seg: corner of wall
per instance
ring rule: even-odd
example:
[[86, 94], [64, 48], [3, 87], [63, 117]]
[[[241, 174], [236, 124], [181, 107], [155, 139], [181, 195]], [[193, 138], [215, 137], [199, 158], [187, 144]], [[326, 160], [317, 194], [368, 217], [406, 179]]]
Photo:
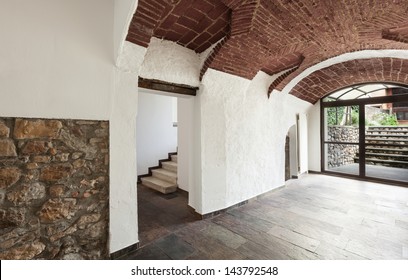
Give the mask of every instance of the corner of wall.
[[137, 176], [136, 143], [136, 125], [138, 90], [138, 76], [140, 67], [143, 61], [146, 49], [127, 42], [125, 42], [123, 50], [119, 58], [119, 65], [116, 69], [115, 74], [115, 86], [111, 102], [110, 127], [110, 151], [111, 155], [110, 174], [110, 253], [115, 252], [138, 242], [137, 205]]

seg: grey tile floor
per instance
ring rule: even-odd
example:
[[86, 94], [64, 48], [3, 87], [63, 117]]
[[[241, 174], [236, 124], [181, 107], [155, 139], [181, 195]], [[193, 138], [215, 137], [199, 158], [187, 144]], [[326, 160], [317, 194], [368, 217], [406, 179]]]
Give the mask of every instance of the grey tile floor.
[[271, 192], [254, 201], [212, 218], [204, 220], [197, 220], [187, 207], [187, 196], [182, 193], [177, 193], [171, 197], [159, 194], [139, 185], [139, 223], [141, 248], [125, 257], [125, 259], [289, 259], [408, 259], [408, 188], [385, 185], [327, 176], [311, 174], [303, 176], [301, 179], [288, 181], [285, 187]]

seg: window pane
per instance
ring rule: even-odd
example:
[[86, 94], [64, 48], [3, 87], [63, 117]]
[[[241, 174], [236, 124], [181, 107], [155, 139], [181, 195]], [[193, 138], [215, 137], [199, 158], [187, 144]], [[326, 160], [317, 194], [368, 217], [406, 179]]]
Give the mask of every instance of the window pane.
[[330, 107], [325, 109], [325, 135], [324, 140], [327, 142], [343, 142], [358, 143], [359, 139], [359, 130], [358, 125], [359, 117], [358, 106], [340, 106], [338, 107]]
[[325, 164], [326, 170], [335, 172], [344, 173], [355, 175], [359, 175], [359, 167], [358, 163], [359, 159], [359, 145], [334, 144], [325, 144], [325, 159], [326, 157]]

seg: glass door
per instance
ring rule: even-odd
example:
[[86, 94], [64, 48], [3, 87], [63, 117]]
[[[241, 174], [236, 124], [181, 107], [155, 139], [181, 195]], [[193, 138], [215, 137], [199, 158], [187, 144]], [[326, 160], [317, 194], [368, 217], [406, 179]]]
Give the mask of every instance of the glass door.
[[388, 102], [390, 103], [371, 104], [365, 105], [365, 123], [366, 127], [365, 132], [365, 168], [367, 177], [397, 181], [408, 182], [408, 127], [406, 124], [407, 119], [404, 113], [408, 113], [407, 102]]
[[329, 107], [324, 109], [324, 139], [325, 170], [328, 171], [354, 175], [359, 175], [359, 106], [337, 106], [335, 107]]
[[333, 173], [385, 182], [392, 182], [404, 185], [408, 185], [408, 88], [396, 85], [384, 84], [366, 84], [343, 89], [324, 98], [321, 102], [321, 130], [322, 172]]

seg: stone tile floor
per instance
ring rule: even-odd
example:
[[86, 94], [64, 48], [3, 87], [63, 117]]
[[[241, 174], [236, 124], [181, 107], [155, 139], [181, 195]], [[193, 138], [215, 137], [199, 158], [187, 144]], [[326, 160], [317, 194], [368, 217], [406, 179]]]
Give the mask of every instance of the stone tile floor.
[[140, 249], [128, 255], [123, 259], [143, 259], [147, 260], [188, 259], [408, 259], [408, 188], [371, 183], [320, 175], [305, 175], [301, 179], [288, 181], [285, 187], [271, 192], [240, 207], [206, 220], [197, 220], [187, 206], [187, 195], [180, 192], [166, 196], [150, 190], [142, 186], [138, 187], [139, 211]]

